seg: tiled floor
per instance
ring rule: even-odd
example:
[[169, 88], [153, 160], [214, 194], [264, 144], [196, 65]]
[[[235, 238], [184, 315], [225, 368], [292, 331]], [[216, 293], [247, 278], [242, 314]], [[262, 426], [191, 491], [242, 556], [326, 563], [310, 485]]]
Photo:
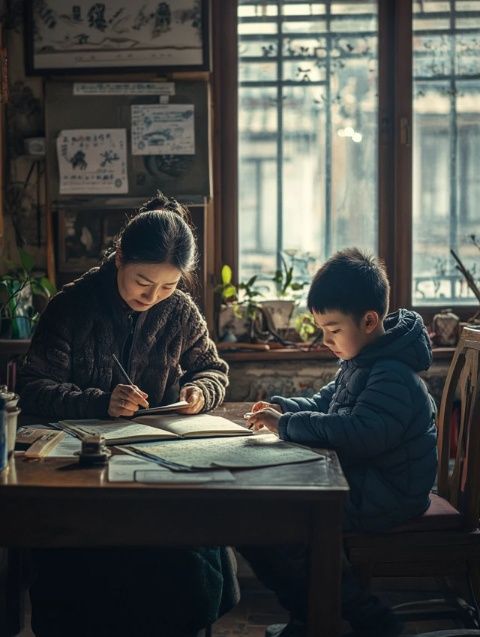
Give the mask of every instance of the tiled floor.
[[[276, 601], [274, 596], [250, 575], [241, 576], [242, 599], [239, 604], [229, 613], [217, 621], [213, 629], [213, 637], [264, 637], [265, 629], [269, 624], [285, 622], [286, 614]], [[376, 581], [374, 585], [375, 592], [385, 601], [392, 605], [414, 600], [428, 599], [439, 596], [438, 587], [434, 581], [428, 580], [386, 580]], [[436, 630], [445, 630], [449, 628], [458, 628], [462, 626], [461, 622], [448, 619], [437, 619], [426, 621], [407, 622], [403, 635], [408, 636]], [[33, 633], [26, 627], [17, 637], [33, 637]], [[349, 626], [345, 623], [343, 633], [349, 633]], [[68, 637], [67, 631], [64, 637]], [[158, 635], [151, 637], [162, 637]], [[383, 592], [388, 589], [388, 593]]]
[[[213, 632], [213, 637], [264, 637], [266, 626], [273, 623], [280, 623], [286, 620], [286, 614], [278, 604], [273, 595], [255, 580], [250, 577], [242, 580], [242, 598], [238, 606], [225, 616], [216, 622]], [[384, 601], [392, 605], [414, 600], [429, 599], [439, 596], [437, 583], [433, 581], [423, 580], [384, 580], [375, 582], [374, 589]], [[445, 630], [449, 628], [460, 628], [462, 623], [447, 618], [425, 621], [406, 622], [404, 635], [415, 635], [436, 630]], [[381, 592], [378, 587], [392, 589], [387, 593]], [[345, 622], [343, 632], [347, 633], [351, 630]]]

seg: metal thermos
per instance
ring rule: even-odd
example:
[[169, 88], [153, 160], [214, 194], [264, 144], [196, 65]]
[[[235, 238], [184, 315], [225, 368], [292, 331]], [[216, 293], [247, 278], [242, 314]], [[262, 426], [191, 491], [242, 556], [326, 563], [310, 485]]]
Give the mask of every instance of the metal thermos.
[[7, 386], [3, 385], [0, 385], [0, 399], [2, 399], [4, 403], [6, 429], [7, 443], [7, 453], [8, 457], [12, 456], [14, 451], [17, 427], [18, 416], [21, 410], [17, 406], [19, 399], [19, 395], [12, 391], [9, 391]]

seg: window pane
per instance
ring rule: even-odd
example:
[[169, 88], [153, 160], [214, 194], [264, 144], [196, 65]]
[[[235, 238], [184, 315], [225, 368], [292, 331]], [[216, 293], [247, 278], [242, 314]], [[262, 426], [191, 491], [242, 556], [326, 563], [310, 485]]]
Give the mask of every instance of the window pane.
[[480, 232], [480, 183], [478, 176], [480, 155], [480, 2], [437, 2], [424, 0], [414, 3], [413, 67], [414, 78], [413, 219], [413, 302], [417, 305], [473, 304], [474, 297], [456, 267], [450, 249], [454, 251], [477, 279], [480, 272], [480, 253], [471, 236]]
[[291, 0], [239, 0], [238, 18], [239, 50], [239, 228], [240, 280], [246, 280], [255, 273], [269, 278], [276, 268], [282, 251], [297, 261], [299, 276], [308, 263], [322, 261], [338, 249], [353, 245], [374, 251], [377, 244], [377, 2], [302, 2]]

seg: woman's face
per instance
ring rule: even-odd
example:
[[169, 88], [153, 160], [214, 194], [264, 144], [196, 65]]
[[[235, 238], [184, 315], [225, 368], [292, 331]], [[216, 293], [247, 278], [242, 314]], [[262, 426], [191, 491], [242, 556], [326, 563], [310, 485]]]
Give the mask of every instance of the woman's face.
[[134, 263], [122, 264], [118, 254], [115, 259], [117, 270], [117, 281], [119, 294], [129, 307], [138, 312], [146, 311], [156, 304], [168, 298], [173, 294], [181, 277], [180, 270], [168, 263], [153, 264], [147, 263]]

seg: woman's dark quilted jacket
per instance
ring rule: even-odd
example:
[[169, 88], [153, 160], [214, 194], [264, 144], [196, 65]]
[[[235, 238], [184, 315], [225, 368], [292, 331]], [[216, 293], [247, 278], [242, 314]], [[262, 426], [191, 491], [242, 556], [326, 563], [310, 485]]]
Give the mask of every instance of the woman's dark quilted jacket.
[[[118, 293], [115, 262], [111, 259], [99, 268], [92, 269], [79, 279], [63, 288], [50, 302], [40, 319], [23, 367], [19, 375], [18, 383], [22, 411], [52, 418], [106, 418], [111, 393], [116, 385], [125, 381], [112, 360], [112, 353], [122, 358], [122, 351], [130, 331], [132, 311], [123, 301]], [[199, 386], [205, 397], [205, 411], [212, 409], [222, 402], [228, 382], [226, 363], [219, 358], [214, 344], [209, 338], [206, 324], [189, 295], [177, 289], [172, 296], [139, 315], [136, 322], [127, 371], [135, 384], [148, 394], [150, 406], [164, 404], [178, 399], [179, 388], [187, 384]]]
[[[51, 418], [106, 418], [111, 392], [116, 385], [124, 382], [112, 360], [113, 352], [120, 358], [130, 330], [131, 311], [118, 294], [115, 263], [111, 259], [99, 268], [92, 269], [53, 298], [42, 315], [19, 378], [19, 387], [22, 409], [26, 412]], [[129, 359], [128, 372], [133, 382], [149, 394], [149, 403], [155, 405], [177, 399], [180, 386], [193, 384], [201, 388], [205, 396], [205, 411], [222, 403], [227, 385], [227, 364], [218, 357], [215, 346], [209, 338], [206, 324], [189, 295], [177, 290], [171, 297], [138, 316]], [[159, 595], [156, 606], [148, 605], [140, 611], [142, 621], [158, 622], [162, 612], [174, 617], [175, 612], [182, 612], [181, 620], [202, 627], [231, 608], [238, 600], [236, 575], [226, 547], [200, 548], [181, 551], [174, 565], [164, 565], [153, 549], [149, 554], [148, 567], [136, 578], [144, 582], [149, 572], [159, 563], [163, 579], [171, 577], [171, 587], [175, 592], [188, 583], [191, 595], [177, 608], [167, 608]], [[75, 578], [88, 577], [89, 563], [101, 570], [110, 553], [80, 559], [73, 548], [52, 562], [52, 552], [44, 552], [48, 563], [45, 571], [40, 571], [37, 588], [44, 591], [42, 600], [35, 608], [36, 625], [42, 628], [42, 634], [53, 635], [63, 620], [58, 607], [58, 599], [49, 594], [50, 582], [57, 578], [69, 592], [65, 582], [66, 565], [76, 561], [84, 564], [75, 574]], [[136, 633], [126, 625], [116, 635], [152, 634], [148, 631], [140, 632], [141, 622], [136, 622], [139, 626]], [[128, 569], [122, 575], [128, 578]], [[125, 552], [122, 560], [130, 554]]]
[[393, 527], [423, 513], [429, 507], [429, 493], [435, 479], [437, 463], [435, 418], [436, 412], [435, 404], [418, 372], [429, 368], [432, 358], [430, 342], [421, 317], [414, 312], [402, 309], [388, 316], [384, 321], [385, 334], [363, 349], [355, 358], [341, 362], [336, 378], [312, 398], [291, 398], [273, 397], [272, 402], [280, 404], [284, 413], [279, 422], [280, 437], [285, 440], [336, 450], [351, 490], [346, 505], [344, 526], [346, 530], [381, 530]]

